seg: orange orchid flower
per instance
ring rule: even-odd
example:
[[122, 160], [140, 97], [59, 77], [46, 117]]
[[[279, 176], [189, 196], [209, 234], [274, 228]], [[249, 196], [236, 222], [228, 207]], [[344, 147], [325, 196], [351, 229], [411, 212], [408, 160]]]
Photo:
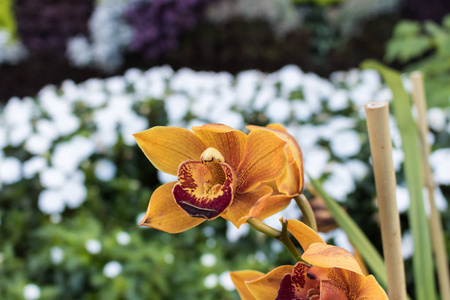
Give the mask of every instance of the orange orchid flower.
[[300, 262], [293, 266], [281, 266], [266, 274], [255, 271], [239, 271], [229, 273], [240, 295], [242, 300], [302, 300], [306, 299], [337, 300], [388, 299], [387, 295], [372, 275], [365, 276], [355, 258], [347, 250], [334, 246], [328, 245], [311, 229], [300, 221], [294, 220], [287, 220], [289, 230], [299, 242], [305, 251], [302, 258], [311, 265]]
[[256, 127], [247, 135], [240, 131], [221, 124], [209, 124], [199, 127], [193, 127], [191, 131], [182, 128], [170, 127], [155, 127], [134, 135], [139, 146], [154, 166], [163, 172], [177, 176], [178, 181], [165, 184], [155, 190], [150, 200], [146, 214], [140, 225], [148, 226], [171, 233], [181, 232], [198, 225], [206, 220], [212, 220], [220, 216], [230, 221], [238, 227], [249, 218], [257, 218], [261, 220], [285, 208], [293, 196], [281, 192], [267, 183], [276, 181], [284, 177], [289, 166], [297, 162], [297, 155], [290, 142], [274, 131]]

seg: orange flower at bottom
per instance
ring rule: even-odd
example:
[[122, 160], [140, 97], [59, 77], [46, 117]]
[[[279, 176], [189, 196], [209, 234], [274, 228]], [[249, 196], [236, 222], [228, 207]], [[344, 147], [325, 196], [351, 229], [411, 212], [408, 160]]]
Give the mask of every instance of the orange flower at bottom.
[[328, 245], [311, 229], [300, 221], [294, 220], [288, 220], [288, 229], [294, 236], [305, 250], [302, 258], [313, 266], [303, 263], [298, 263], [294, 266], [281, 266], [266, 274], [254, 271], [239, 271], [229, 273], [240, 295], [242, 300], [301, 300], [305, 299], [338, 300], [349, 299], [353, 300], [366, 299], [388, 299], [387, 295], [372, 275], [365, 276], [355, 258], [347, 250], [334, 246]]

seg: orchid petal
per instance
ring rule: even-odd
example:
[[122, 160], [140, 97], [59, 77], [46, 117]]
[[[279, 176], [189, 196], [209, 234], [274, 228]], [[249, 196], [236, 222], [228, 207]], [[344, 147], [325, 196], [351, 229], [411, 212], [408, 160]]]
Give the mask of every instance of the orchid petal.
[[287, 226], [288, 231], [295, 237], [305, 251], [309, 248], [311, 244], [317, 243], [326, 244], [318, 234], [312, 229], [308, 226], [302, 222], [297, 220], [289, 219]]
[[245, 283], [246, 280], [250, 280], [255, 279], [264, 275], [265, 274], [257, 271], [249, 270], [243, 270], [245, 271], [240, 271], [230, 272], [230, 276], [241, 298], [241, 300], [258, 300], [252, 294], [248, 288]]
[[369, 275], [366, 279], [364, 283], [364, 285], [361, 290], [360, 290], [358, 299], [371, 300], [388, 300], [386, 293], [381, 287], [376, 280], [373, 275]]
[[254, 130], [249, 135], [245, 155], [238, 169], [238, 181], [237, 192], [244, 193], [258, 186], [260, 183], [275, 180], [282, 176], [285, 171], [288, 164], [288, 156], [286, 148], [286, 142], [271, 131], [265, 130]]
[[358, 263], [351, 253], [344, 249], [339, 247], [329, 245], [322, 243], [313, 243], [307, 248], [302, 256], [303, 259], [314, 266], [325, 268], [339, 268], [351, 271], [364, 276], [364, 275]]
[[199, 127], [191, 127], [197, 137], [207, 146], [217, 149], [225, 158], [225, 162], [229, 164], [236, 171], [240, 162], [243, 158], [245, 153], [247, 140], [249, 138], [243, 132], [221, 124], [209, 124]]
[[293, 196], [279, 195], [274, 195], [269, 197], [264, 197], [258, 200], [251, 208], [249, 213], [249, 217], [256, 218], [260, 220], [264, 220], [266, 218], [271, 216], [276, 213], [285, 209], [289, 204]]
[[228, 208], [226, 212], [227, 218], [238, 228], [250, 218], [250, 212], [252, 208], [258, 201], [269, 198], [272, 193], [272, 189], [267, 186], [263, 186], [260, 188], [258, 188], [246, 193], [242, 194], [239, 193], [235, 194], [233, 202]]
[[276, 298], [279, 290], [280, 286], [282, 280], [286, 274], [291, 274], [294, 266], [289, 265], [285, 265], [276, 268], [267, 274], [256, 279], [250, 280], [245, 282], [246, 285], [256, 299], [261, 300], [272, 300]]
[[206, 148], [202, 141], [190, 131], [182, 128], [157, 126], [147, 130], [134, 134], [134, 136], [139, 146], [147, 157], [155, 167], [163, 172], [176, 176], [178, 167], [183, 161], [190, 160], [199, 160], [202, 153]]
[[251, 130], [263, 129], [271, 131], [277, 134], [281, 138], [288, 143], [287, 146], [291, 149], [292, 157], [289, 157], [288, 162], [291, 168], [288, 168], [281, 178], [277, 179], [277, 184], [279, 192], [291, 195], [298, 193], [302, 191], [304, 187], [304, 181], [303, 160], [302, 153], [301, 149], [296, 140], [281, 124], [270, 124], [266, 127], [262, 127], [250, 125], [246, 127]]
[[161, 186], [154, 191], [150, 200], [147, 211], [143, 220], [141, 221], [140, 226], [146, 226], [170, 233], [178, 233], [189, 229], [198, 225], [204, 221], [204, 219], [190, 217], [189, 215], [176, 204], [171, 192], [175, 183], [176, 182], [168, 183]]

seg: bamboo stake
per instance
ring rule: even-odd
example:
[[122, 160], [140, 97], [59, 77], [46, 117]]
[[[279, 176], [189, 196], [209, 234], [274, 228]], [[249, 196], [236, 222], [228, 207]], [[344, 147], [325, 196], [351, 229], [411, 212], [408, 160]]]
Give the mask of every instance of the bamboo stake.
[[389, 129], [389, 106], [387, 102], [370, 102], [365, 106], [371, 151], [374, 169], [375, 179], [381, 226], [384, 257], [386, 265], [389, 299], [394, 300], [406, 300], [407, 298], [404, 268], [403, 259], [401, 251], [401, 233], [399, 216], [396, 199], [396, 180], [392, 157], [392, 142]]
[[418, 71], [411, 73], [410, 77], [413, 84], [413, 100], [418, 112], [417, 126], [419, 133], [419, 140], [421, 144], [422, 164], [424, 172], [424, 179], [425, 185], [428, 191], [428, 197], [430, 205], [430, 216], [429, 220], [433, 242], [434, 249], [437, 265], [438, 278], [442, 300], [450, 300], [450, 278], [449, 274], [448, 263], [440, 213], [435, 204], [434, 196], [435, 184], [431, 168], [428, 160], [431, 150], [430, 144], [428, 143], [426, 138], [429, 131], [426, 115], [427, 107], [422, 74]]

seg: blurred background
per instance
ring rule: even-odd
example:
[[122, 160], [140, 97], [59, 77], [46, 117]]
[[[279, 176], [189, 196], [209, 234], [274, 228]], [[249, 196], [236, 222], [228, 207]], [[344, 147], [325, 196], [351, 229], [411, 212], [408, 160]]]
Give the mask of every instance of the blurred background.
[[[306, 172], [321, 180], [327, 192], [344, 206], [381, 252], [381, 239], [375, 202], [375, 191], [363, 105], [372, 100], [391, 101], [393, 96], [375, 71], [358, 69], [359, 63], [371, 57], [405, 73], [403, 87], [412, 90], [406, 73], [421, 69], [426, 79], [430, 135], [433, 151], [430, 159], [437, 184], [436, 202], [443, 215], [447, 250], [450, 246], [450, 212], [447, 204], [450, 194], [450, 14], [450, 2], [441, 0], [215, 0], [0, 0], [0, 299], [239, 299], [228, 274], [229, 270], [252, 269], [266, 272], [279, 265], [293, 263], [280, 244], [243, 226], [239, 230], [219, 219], [175, 235], [137, 226], [145, 211], [152, 191], [161, 184], [175, 179], [156, 170], [136, 146], [132, 134], [156, 125], [189, 127], [209, 123], [223, 123], [242, 130], [246, 124], [265, 125], [272, 122], [282, 123], [298, 139], [303, 151]], [[403, 155], [398, 129], [393, 118], [391, 126], [397, 175], [397, 199], [404, 231], [402, 235], [409, 294], [414, 297], [411, 269], [412, 242], [407, 215], [409, 199], [402, 172]], [[320, 200], [307, 193], [317, 210], [323, 237], [331, 243], [354, 251], [345, 233], [336, 226]], [[277, 228], [278, 217], [300, 218], [301, 213], [294, 205], [266, 221]]]

